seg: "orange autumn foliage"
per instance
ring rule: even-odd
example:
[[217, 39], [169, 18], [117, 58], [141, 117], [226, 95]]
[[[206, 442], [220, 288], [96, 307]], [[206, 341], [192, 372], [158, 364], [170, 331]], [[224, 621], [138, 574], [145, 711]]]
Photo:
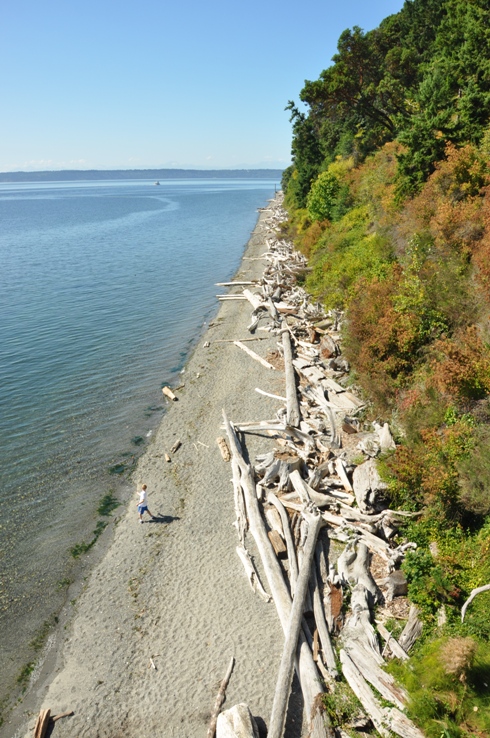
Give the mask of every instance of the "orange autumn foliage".
[[345, 347], [347, 357], [355, 366], [362, 384], [375, 399], [380, 406], [390, 405], [396, 391], [402, 384], [405, 377], [412, 371], [417, 358], [416, 352], [420, 344], [420, 321], [415, 313], [410, 311], [400, 312], [393, 303], [403, 276], [400, 265], [394, 265], [389, 278], [382, 280], [377, 279], [361, 284], [357, 296], [351, 301], [348, 314], [349, 324]]
[[454, 337], [435, 341], [431, 352], [432, 356], [430, 363], [431, 375], [427, 385], [437, 390], [441, 395], [450, 396], [456, 401], [481, 399], [490, 393], [490, 348], [483, 343], [475, 326], [470, 326]]
[[446, 149], [446, 159], [438, 163], [436, 169], [418, 195], [406, 204], [400, 219], [399, 232], [406, 242], [416, 232], [428, 232], [432, 238], [436, 249], [443, 252], [449, 249], [455, 250], [463, 254], [469, 254], [474, 248], [474, 244], [481, 239], [484, 229], [484, 218], [482, 210], [484, 189], [489, 183], [487, 166], [474, 146], [468, 145], [458, 149], [450, 143]]

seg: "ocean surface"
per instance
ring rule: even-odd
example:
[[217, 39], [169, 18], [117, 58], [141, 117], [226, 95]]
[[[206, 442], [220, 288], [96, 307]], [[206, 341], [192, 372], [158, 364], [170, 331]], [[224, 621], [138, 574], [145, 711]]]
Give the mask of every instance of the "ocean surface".
[[215, 282], [229, 280], [237, 269], [260, 208], [274, 195], [275, 181], [229, 180], [162, 181], [159, 187], [148, 181], [125, 181], [0, 184], [0, 591], [0, 701], [31, 655], [28, 644], [45, 631], [64, 599], [76, 562], [69, 550], [78, 543], [91, 541], [101, 497], [111, 493], [125, 500], [131, 487], [130, 472], [164, 414], [161, 385], [175, 382], [196, 340], [217, 309]]

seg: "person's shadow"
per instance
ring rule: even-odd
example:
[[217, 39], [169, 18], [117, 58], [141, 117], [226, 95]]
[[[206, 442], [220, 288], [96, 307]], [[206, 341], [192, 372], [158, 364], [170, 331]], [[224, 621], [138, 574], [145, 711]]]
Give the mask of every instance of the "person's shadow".
[[181, 519], [177, 516], [163, 515], [160, 513], [147, 520], [143, 522], [152, 523], [169, 524], [175, 521], [179, 521]]

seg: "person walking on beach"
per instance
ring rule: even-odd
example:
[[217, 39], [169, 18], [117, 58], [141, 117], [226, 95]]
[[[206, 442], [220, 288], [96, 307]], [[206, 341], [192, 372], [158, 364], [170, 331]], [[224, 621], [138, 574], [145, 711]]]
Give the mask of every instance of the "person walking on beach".
[[141, 489], [139, 493], [138, 510], [140, 523], [143, 523], [143, 515], [146, 511], [153, 520], [154, 516], [151, 513], [148, 507], [147, 500], [147, 485], [143, 484]]

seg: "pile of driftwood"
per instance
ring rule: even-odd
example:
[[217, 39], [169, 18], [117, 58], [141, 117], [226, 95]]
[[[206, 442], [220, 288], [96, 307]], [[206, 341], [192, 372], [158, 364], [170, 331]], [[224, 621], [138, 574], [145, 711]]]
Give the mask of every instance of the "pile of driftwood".
[[[223, 412], [231, 459], [239, 543], [237, 550], [255, 592], [264, 599], [273, 600], [286, 638], [269, 723], [268, 738], [282, 738], [294, 667], [297, 673], [303, 696], [306, 735], [316, 738], [343, 733], [331, 727], [322, 707], [322, 693], [335, 693], [341, 672], [363, 707], [350, 729], [375, 727], [382, 737], [394, 733], [404, 738], [422, 738], [422, 734], [404, 714], [406, 694], [382, 668], [387, 657], [405, 658], [422, 627], [413, 607], [402, 635], [397, 641], [380, 622], [374, 623], [374, 607], [406, 592], [406, 582], [399, 568], [406, 551], [416, 544], [395, 545], [393, 541], [401, 519], [412, 514], [387, 508], [386, 489], [377, 471], [375, 457], [395, 446], [388, 424], [367, 427], [359, 418], [365, 405], [354, 389], [349, 387], [349, 366], [341, 351], [341, 313], [325, 313], [298, 284], [297, 278], [307, 270], [306, 260], [281, 238], [279, 225], [286, 217], [278, 197], [269, 208], [266, 267], [260, 283], [243, 284], [243, 293], [222, 298], [247, 300], [253, 308], [249, 332], [266, 331], [278, 336], [278, 355], [262, 358], [239, 341], [236, 345], [271, 370], [284, 363], [285, 393], [276, 396], [281, 405], [274, 419], [232, 423]], [[247, 706], [239, 705], [218, 715], [215, 721], [217, 738], [259, 736]], [[275, 438], [275, 449], [256, 458], [254, 466], [247, 463], [242, 444], [248, 432]], [[247, 533], [253, 536], [267, 581], [262, 584], [247, 548]], [[370, 570], [373, 557], [379, 562], [377, 581]], [[223, 437], [218, 440], [225, 460], [228, 450]], [[349, 606], [343, 605], [345, 594], [349, 592]]]

